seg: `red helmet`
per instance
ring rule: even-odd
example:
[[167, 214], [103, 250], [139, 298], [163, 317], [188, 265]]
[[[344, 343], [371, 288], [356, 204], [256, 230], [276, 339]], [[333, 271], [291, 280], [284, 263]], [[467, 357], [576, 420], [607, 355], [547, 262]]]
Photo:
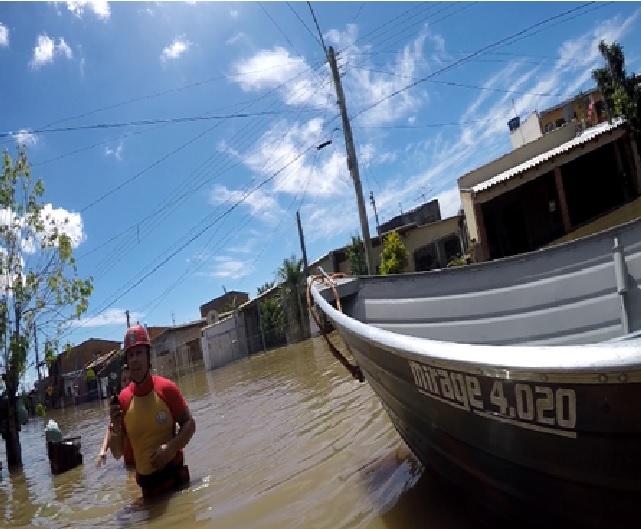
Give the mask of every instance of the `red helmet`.
[[146, 329], [142, 325], [138, 324], [127, 329], [124, 339], [124, 349], [126, 354], [127, 350], [138, 345], [144, 345], [151, 346], [148, 334]]

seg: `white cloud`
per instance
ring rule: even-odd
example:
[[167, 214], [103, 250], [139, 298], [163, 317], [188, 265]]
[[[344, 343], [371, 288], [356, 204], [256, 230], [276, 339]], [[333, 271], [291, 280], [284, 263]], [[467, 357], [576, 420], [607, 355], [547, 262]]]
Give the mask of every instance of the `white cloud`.
[[45, 223], [45, 234], [52, 234], [55, 227], [60, 232], [69, 236], [73, 248], [77, 248], [86, 238], [83, 228], [83, 221], [80, 213], [69, 211], [63, 208], [54, 208], [52, 204], [48, 203], [42, 207], [41, 216]]
[[[115, 308], [110, 308], [96, 316], [83, 318], [76, 322], [71, 323], [73, 327], [81, 327], [86, 328], [110, 326], [114, 326], [118, 325], [122, 326], [126, 325], [126, 316], [125, 309]], [[137, 312], [130, 312], [130, 317], [132, 321], [142, 321], [144, 318], [144, 314]]]
[[243, 32], [239, 32], [234, 35], [228, 39], [226, 40], [225, 44], [229, 46], [233, 45], [239, 42], [239, 41], [248, 39], [247, 35]]
[[[265, 191], [258, 189], [243, 199], [243, 204], [249, 207], [252, 215], [259, 218], [268, 223], [274, 223], [278, 221], [280, 216], [283, 212], [274, 196]], [[217, 204], [227, 203], [231, 204], [242, 200], [247, 192], [239, 189], [233, 190], [219, 184], [215, 186], [210, 195], [210, 203]]]
[[8, 47], [9, 45], [9, 30], [6, 26], [1, 23], [0, 24], [0, 47]]
[[239, 158], [240, 156], [239, 151], [229, 145], [225, 139], [221, 139], [218, 143], [216, 147], [217, 150], [234, 158]]
[[63, 38], [59, 37], [57, 43], [45, 33], [37, 36], [36, 46], [34, 47], [32, 60], [30, 64], [33, 69], [37, 69], [45, 64], [53, 62], [54, 57], [62, 55], [68, 59], [72, 58], [73, 54], [71, 49]]
[[183, 37], [179, 37], [174, 40], [171, 44], [165, 47], [162, 51], [160, 58], [163, 63], [169, 60], [175, 60], [179, 58], [188, 51], [192, 44], [191, 42], [187, 40]]
[[249, 238], [243, 242], [233, 246], [230, 246], [228, 249], [229, 252], [238, 253], [242, 253], [244, 254], [252, 252], [255, 246], [259, 239], [253, 238]]
[[13, 137], [19, 145], [34, 146], [38, 141], [38, 137], [27, 129], [22, 129], [13, 135]]
[[239, 11], [235, 9], [232, 10], [231, 9], [229, 13], [232, 18], [237, 19], [239, 16]]
[[44, 231], [37, 234], [27, 226], [27, 222], [25, 217], [16, 217], [11, 210], [5, 209], [0, 209], [0, 225], [5, 226], [14, 226], [10, 229], [15, 231], [16, 235], [20, 240], [20, 244], [22, 251], [28, 254], [34, 254], [42, 239], [50, 236], [56, 232], [65, 234], [69, 237], [73, 248], [77, 248], [86, 238], [83, 228], [83, 223], [80, 213], [71, 212], [62, 208], [55, 208], [49, 203], [43, 205], [40, 213], [40, 217], [44, 225]]
[[[348, 172], [344, 155], [337, 150], [325, 149], [317, 153], [313, 152], [301, 157], [291, 164], [274, 179], [274, 187], [276, 191], [296, 195], [306, 188], [308, 196], [336, 196], [347, 189], [347, 178]], [[323, 120], [319, 117], [302, 124], [293, 124], [283, 121], [275, 123], [262, 137], [257, 148], [243, 157], [244, 163], [251, 169], [259, 174], [270, 175], [293, 160], [312, 143], [323, 141], [327, 135], [323, 130]]]
[[216, 256], [214, 259], [214, 265], [210, 273], [213, 277], [223, 278], [238, 279], [246, 276], [252, 273], [253, 269], [252, 261], [250, 260], [245, 261], [227, 256]]
[[78, 17], [81, 18], [86, 10], [90, 10], [98, 17], [104, 20], [108, 19], [110, 16], [110, 7], [107, 0], [67, 0], [66, 2], [68, 10], [70, 11]]
[[460, 199], [460, 193], [457, 185], [451, 188], [438, 194], [436, 197], [438, 199], [442, 218], [447, 218], [458, 214], [461, 206]]
[[118, 160], [122, 160], [122, 156], [123, 148], [124, 146], [122, 141], [114, 148], [109, 146], [105, 147], [105, 156], [108, 157], [113, 157]]
[[272, 50], [262, 50], [248, 59], [242, 60], [235, 64], [232, 69], [231, 80], [239, 84], [245, 92], [279, 88], [281, 96], [287, 105], [313, 105], [322, 108], [331, 108], [330, 98], [333, 89], [330, 83], [319, 83], [319, 78], [307, 64], [304, 58], [296, 56], [291, 56], [287, 50], [279, 46], [275, 46]]

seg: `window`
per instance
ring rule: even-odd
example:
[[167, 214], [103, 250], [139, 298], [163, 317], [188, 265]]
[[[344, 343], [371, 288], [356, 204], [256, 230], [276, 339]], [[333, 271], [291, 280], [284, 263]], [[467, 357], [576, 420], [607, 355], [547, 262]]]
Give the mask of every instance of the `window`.
[[560, 118], [556, 120], [555, 125], [558, 129], [566, 124], [566, 120], [564, 118]]
[[545, 125], [544, 130], [545, 133], [552, 132], [550, 131], [554, 130], [554, 124], [551, 122], [550, 122]]

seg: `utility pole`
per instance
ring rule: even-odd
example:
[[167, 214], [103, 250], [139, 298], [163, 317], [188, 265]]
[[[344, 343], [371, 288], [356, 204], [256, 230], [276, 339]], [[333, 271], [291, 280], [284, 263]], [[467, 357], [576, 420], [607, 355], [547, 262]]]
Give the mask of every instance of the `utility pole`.
[[308, 264], [305, 244], [303, 230], [301, 222], [299, 209], [296, 212], [296, 216], [299, 235], [301, 249], [302, 253], [304, 269], [304, 275], [306, 279], [308, 272]]
[[364, 244], [366, 262], [369, 275], [373, 275], [375, 270], [372, 253], [372, 249], [367, 218], [363, 196], [359, 172], [358, 163], [354, 146], [351, 127], [347, 112], [345, 98], [337, 65], [333, 47], [329, 46], [327, 58], [332, 71], [335, 88], [341, 115], [347, 154], [347, 164], [353, 180], [357, 201], [361, 227]]
[[127, 310], [125, 311], [126, 317], [127, 328], [131, 327], [130, 326], [130, 314], [129, 310]]
[[380, 224], [378, 215], [374, 196], [373, 191], [370, 191], [370, 193], [369, 197], [374, 211], [376, 224], [377, 232], [378, 235], [380, 235]]

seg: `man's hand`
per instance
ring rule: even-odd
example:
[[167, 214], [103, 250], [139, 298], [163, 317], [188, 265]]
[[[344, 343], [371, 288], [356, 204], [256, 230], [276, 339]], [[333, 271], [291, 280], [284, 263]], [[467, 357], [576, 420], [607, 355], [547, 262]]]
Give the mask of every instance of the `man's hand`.
[[177, 453], [169, 447], [168, 444], [163, 444], [155, 450], [151, 457], [151, 463], [152, 467], [156, 470], [161, 470], [170, 463]]
[[96, 467], [99, 468], [103, 465], [105, 465], [106, 461], [107, 454], [103, 452], [102, 452], [97, 456], [96, 463]]

